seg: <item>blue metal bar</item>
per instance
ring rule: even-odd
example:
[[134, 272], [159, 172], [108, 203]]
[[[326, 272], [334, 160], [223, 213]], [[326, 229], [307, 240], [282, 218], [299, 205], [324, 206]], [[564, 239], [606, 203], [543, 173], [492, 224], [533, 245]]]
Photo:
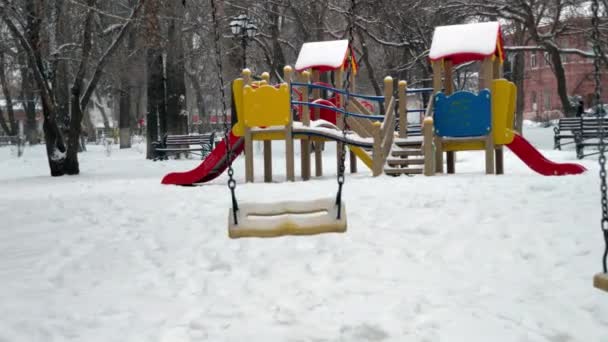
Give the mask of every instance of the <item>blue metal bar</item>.
[[433, 88], [425, 88], [409, 89], [409, 87], [406, 91], [406, 93], [410, 94], [417, 93], [431, 93], [433, 90]]
[[377, 115], [369, 115], [349, 112], [343, 109], [332, 106], [325, 105], [317, 103], [306, 102], [302, 101], [291, 101], [292, 105], [305, 105], [314, 108], [319, 108], [331, 110], [335, 112], [338, 112], [344, 115], [349, 116], [363, 118], [375, 121], [383, 121], [385, 116]]
[[[320, 89], [327, 90], [344, 95], [346, 95], [346, 91], [342, 89], [339, 89], [322, 85], [305, 83], [297, 82], [292, 82], [291, 85], [294, 86], [306, 86], [311, 89]], [[384, 96], [379, 96], [367, 95], [352, 93], [348, 93], [348, 96], [356, 98], [360, 98], [366, 100], [374, 101], [379, 102], [384, 102]]]

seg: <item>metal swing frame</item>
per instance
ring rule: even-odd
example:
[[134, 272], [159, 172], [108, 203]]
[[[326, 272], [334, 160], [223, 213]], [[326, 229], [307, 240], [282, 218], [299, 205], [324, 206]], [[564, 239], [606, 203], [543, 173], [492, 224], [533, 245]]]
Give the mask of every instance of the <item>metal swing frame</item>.
[[[228, 186], [231, 192], [232, 206], [229, 211], [228, 220], [229, 238], [256, 237], [275, 237], [287, 235], [312, 235], [324, 233], [344, 233], [347, 229], [347, 218], [345, 204], [342, 200], [342, 191], [345, 179], [345, 158], [346, 152], [344, 143], [337, 143], [340, 150], [340, 163], [337, 176], [338, 188], [336, 198], [328, 198], [309, 201], [287, 201], [271, 203], [243, 203], [239, 205], [235, 195], [236, 183], [232, 166], [232, 147], [227, 143], [228, 179]], [[211, 0], [215, 47], [218, 76], [220, 83], [225, 142], [229, 142], [229, 128], [227, 122], [227, 107], [225, 97], [224, 85], [218, 27], [217, 10], [215, 0]], [[351, 0], [351, 7], [348, 13], [349, 25], [349, 40], [352, 45], [356, 0]], [[345, 97], [345, 108], [348, 104], [351, 71], [350, 64], [346, 74]], [[343, 114], [342, 119], [346, 128], [346, 118]], [[347, 133], [343, 128], [344, 139]], [[348, 58], [354, 58], [350, 54]]]
[[[602, 260], [603, 272], [595, 275], [593, 281], [594, 287], [608, 292], [608, 270], [607, 266], [608, 256], [608, 203], [606, 174], [605, 137], [605, 133], [603, 124], [603, 120], [600, 120], [600, 139], [599, 149], [600, 179], [601, 203], [602, 211], [601, 228], [604, 240], [604, 251]], [[599, 0], [592, 0], [592, 28], [593, 26], [592, 36], [594, 55], [594, 62], [595, 98], [596, 108], [600, 107], [601, 103], [601, 76], [600, 72], [601, 62], [601, 57], [603, 54], [600, 42], [599, 19]], [[598, 109], [595, 115], [600, 119], [602, 114], [600, 110]]]

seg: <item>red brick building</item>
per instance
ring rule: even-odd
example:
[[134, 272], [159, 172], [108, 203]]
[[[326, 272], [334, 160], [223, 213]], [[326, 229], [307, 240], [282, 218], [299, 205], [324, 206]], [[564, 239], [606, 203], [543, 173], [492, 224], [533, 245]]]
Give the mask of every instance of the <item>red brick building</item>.
[[[557, 83], [549, 58], [545, 52], [541, 51], [525, 51], [524, 91], [525, 95], [524, 102], [524, 119], [540, 121], [563, 116], [563, 110], [557, 89]], [[592, 106], [595, 87], [593, 59], [574, 54], [562, 54], [562, 60], [565, 71], [567, 90], [568, 96], [580, 96], [583, 100], [585, 109]], [[558, 43], [561, 48], [571, 48], [589, 52], [593, 51], [591, 43], [583, 31], [562, 36]], [[603, 67], [602, 72], [602, 103], [608, 103], [608, 74]], [[513, 58], [510, 52], [508, 58]]]

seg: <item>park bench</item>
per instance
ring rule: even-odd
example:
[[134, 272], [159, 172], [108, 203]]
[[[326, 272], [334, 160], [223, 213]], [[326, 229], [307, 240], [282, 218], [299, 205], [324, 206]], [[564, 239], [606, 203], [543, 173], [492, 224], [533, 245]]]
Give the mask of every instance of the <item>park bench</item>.
[[608, 143], [608, 118], [587, 117], [581, 120], [581, 129], [575, 132], [574, 142], [575, 140], [577, 158], [581, 159], [587, 156], [598, 154], [599, 150], [594, 152], [585, 154], [585, 147], [594, 147], [598, 148], [600, 144], [600, 129], [602, 125], [604, 128], [605, 142]]
[[0, 146], [15, 145], [19, 144], [19, 140], [18, 136], [0, 136]]
[[167, 160], [170, 155], [178, 155], [182, 153], [191, 154], [199, 154], [203, 160], [211, 151], [215, 144], [215, 132], [210, 133], [186, 135], [165, 135], [160, 141], [152, 143], [154, 151], [153, 160]]
[[[554, 127], [554, 149], [562, 150], [561, 149], [562, 146], [571, 144], [575, 143], [574, 139], [575, 137], [575, 133], [581, 130], [582, 122], [583, 119], [580, 117], [569, 117], [567, 118], [560, 118], [556, 127]], [[565, 143], [561, 141], [563, 139], [573, 140], [572, 141]]]

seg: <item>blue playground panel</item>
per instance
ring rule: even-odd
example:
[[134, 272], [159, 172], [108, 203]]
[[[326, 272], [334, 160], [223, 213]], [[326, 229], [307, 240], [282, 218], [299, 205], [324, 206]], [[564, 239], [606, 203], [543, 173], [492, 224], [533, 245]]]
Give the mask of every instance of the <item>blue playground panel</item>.
[[434, 118], [435, 134], [442, 137], [475, 137], [487, 135], [491, 129], [491, 109], [490, 90], [484, 89], [477, 95], [471, 92], [465, 91], [456, 92], [449, 96], [442, 93], [437, 93], [435, 100], [435, 107]]

